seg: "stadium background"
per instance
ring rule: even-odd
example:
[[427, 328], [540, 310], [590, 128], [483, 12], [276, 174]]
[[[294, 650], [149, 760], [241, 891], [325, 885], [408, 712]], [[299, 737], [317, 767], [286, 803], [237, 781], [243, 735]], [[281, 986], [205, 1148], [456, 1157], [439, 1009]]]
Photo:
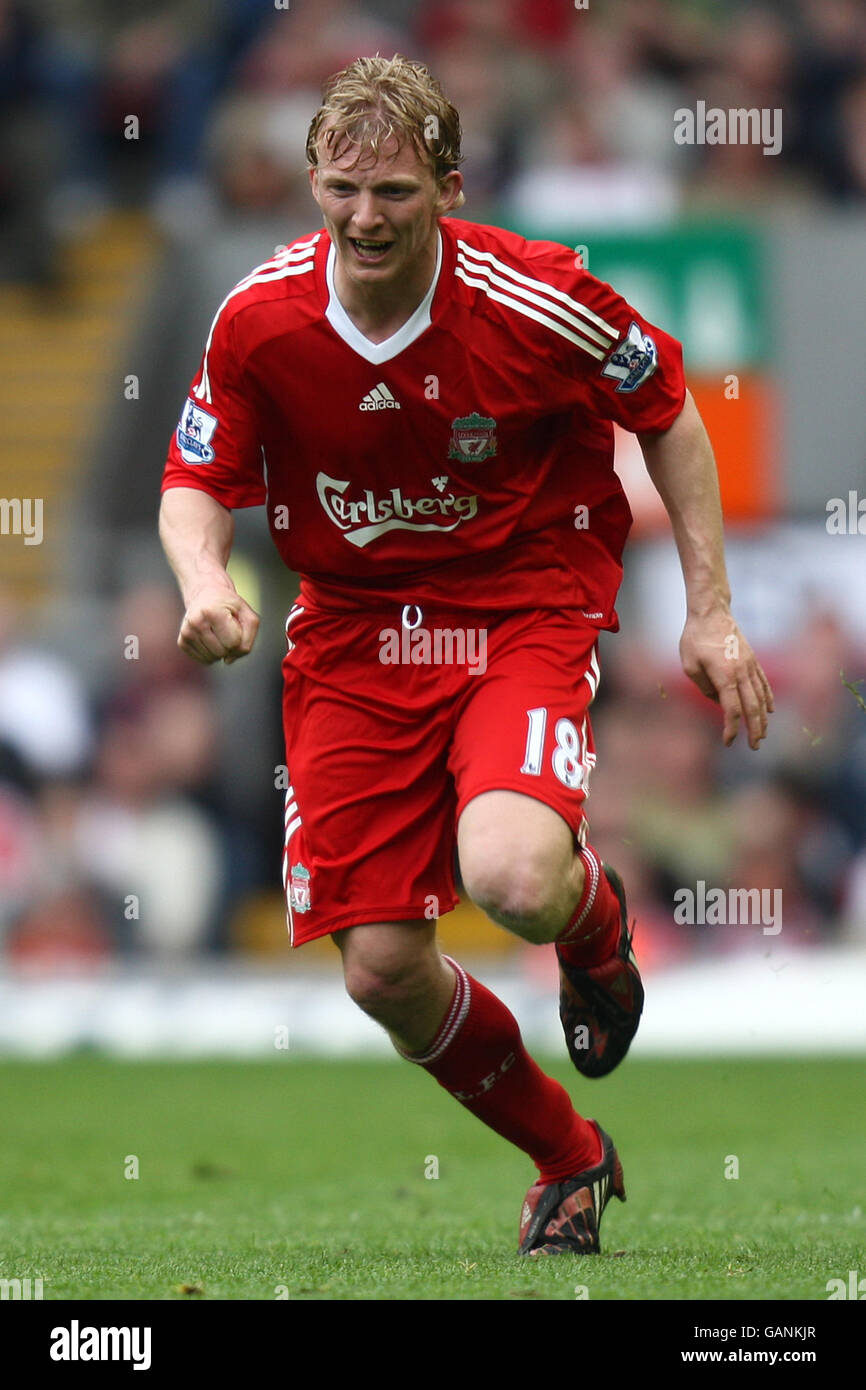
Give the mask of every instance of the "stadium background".
[[[104, 0], [4, 0], [0, 7], [3, 132], [0, 142], [0, 466], [4, 499], [43, 499], [42, 542], [28, 544], [7, 507], [0, 545], [0, 1048], [42, 1058], [89, 1046], [133, 1055], [319, 1051], [389, 1053], [384, 1036], [343, 997], [335, 950], [326, 941], [290, 954], [279, 880], [281, 826], [279, 668], [294, 579], [280, 570], [259, 511], [239, 515], [233, 575], [263, 619], [255, 653], [239, 667], [202, 671], [175, 650], [180, 604], [155, 536], [163, 455], [215, 309], [230, 286], [281, 244], [320, 225], [307, 183], [302, 145], [323, 78], [359, 54], [403, 52], [426, 60], [463, 116], [468, 217], [579, 246], [586, 265], [685, 342], [686, 368], [720, 460], [735, 611], [775, 686], [778, 709], [761, 752], [721, 748], [719, 713], [687, 685], [676, 659], [684, 602], [670, 530], [626, 435], [617, 457], [636, 517], [620, 606], [622, 633], [604, 640], [595, 725], [600, 757], [588, 806], [594, 841], [624, 875], [651, 1002], [633, 1053], [861, 1051], [866, 1047], [866, 737], [866, 570], [863, 534], [828, 530], [830, 500], [866, 497], [866, 331], [859, 290], [866, 253], [866, 16], [860, 4], [839, 0], [740, 6], [593, 0], [585, 11], [560, 0], [293, 1], [284, 9], [266, 0], [144, 1], [120, 9]], [[559, 1050], [553, 948], [528, 949], [465, 905], [441, 922], [441, 938], [514, 1005], [532, 1045]], [[696, 103], [783, 111], [782, 152], [769, 157], [756, 145], [678, 146], [673, 111]], [[676, 924], [673, 893], [697, 885], [782, 890], [782, 926]]]

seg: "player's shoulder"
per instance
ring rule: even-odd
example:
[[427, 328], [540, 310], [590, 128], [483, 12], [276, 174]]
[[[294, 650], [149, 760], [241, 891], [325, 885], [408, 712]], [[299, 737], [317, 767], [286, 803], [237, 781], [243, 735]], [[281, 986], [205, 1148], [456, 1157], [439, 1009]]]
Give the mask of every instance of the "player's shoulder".
[[474, 306], [481, 311], [495, 305], [497, 314], [531, 320], [535, 333], [585, 348], [591, 341], [593, 357], [602, 355], [620, 338], [623, 300], [611, 287], [595, 278], [584, 267], [577, 249], [552, 241], [528, 239], [508, 229], [447, 218], [442, 223], [454, 242], [454, 276], [472, 292]]
[[315, 293], [314, 274], [317, 250], [324, 228], [283, 245], [276, 247], [272, 256], [255, 266], [230, 289], [218, 309], [214, 321], [220, 320], [224, 327], [248, 310], [267, 306], [276, 301], [290, 307], [293, 303], [303, 312], [302, 305]]
[[528, 239], [516, 232], [493, 225], [477, 224], [448, 217], [443, 223], [455, 239], [457, 264], [479, 263], [501, 269], [497, 261], [509, 269], [561, 289], [572, 290], [582, 287], [591, 293], [600, 283], [584, 267], [578, 249], [548, 240]]
[[461, 250], [475, 250], [501, 253], [516, 262], [541, 265], [563, 263], [569, 258], [573, 261], [575, 253], [563, 245], [551, 241], [531, 240], [514, 231], [494, 225], [477, 223], [452, 217], [442, 218], [441, 225], [453, 234]]

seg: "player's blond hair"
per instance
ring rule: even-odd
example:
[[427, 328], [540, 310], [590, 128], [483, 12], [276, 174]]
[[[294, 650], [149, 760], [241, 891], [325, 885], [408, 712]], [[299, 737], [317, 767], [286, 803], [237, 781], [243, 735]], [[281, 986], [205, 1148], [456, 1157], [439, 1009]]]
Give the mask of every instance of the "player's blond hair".
[[[422, 160], [429, 164], [437, 183], [462, 161], [460, 116], [426, 66], [397, 54], [392, 58], [362, 56], [325, 81], [322, 93], [323, 100], [310, 125], [306, 146], [307, 161], [313, 168], [319, 164], [319, 141], [331, 160], [353, 144], [360, 146], [356, 163], [365, 155], [374, 164], [388, 138], [396, 137], [398, 149], [411, 142]], [[457, 207], [464, 200], [461, 192]]]

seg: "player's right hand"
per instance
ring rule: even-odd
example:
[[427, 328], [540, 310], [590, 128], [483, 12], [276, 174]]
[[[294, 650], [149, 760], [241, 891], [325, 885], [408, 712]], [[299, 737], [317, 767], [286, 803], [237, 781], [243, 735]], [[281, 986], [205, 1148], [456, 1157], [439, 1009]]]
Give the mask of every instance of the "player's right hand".
[[251, 651], [259, 626], [259, 617], [251, 607], [233, 588], [212, 588], [199, 591], [190, 601], [180, 629], [177, 645], [195, 660], [206, 665], [222, 660], [227, 666]]

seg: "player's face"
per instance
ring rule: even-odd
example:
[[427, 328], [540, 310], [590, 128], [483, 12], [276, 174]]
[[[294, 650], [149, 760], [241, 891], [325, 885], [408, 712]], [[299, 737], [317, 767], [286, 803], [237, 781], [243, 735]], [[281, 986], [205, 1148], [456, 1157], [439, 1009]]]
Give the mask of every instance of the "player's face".
[[462, 181], [459, 173], [450, 174], [438, 184], [429, 164], [421, 160], [413, 146], [408, 142], [400, 149], [394, 139], [386, 142], [374, 166], [363, 158], [356, 164], [357, 146], [351, 146], [335, 160], [323, 163], [310, 171], [312, 189], [346, 275], [358, 284], [389, 286], [411, 273], [435, 246], [436, 219], [455, 203]]

